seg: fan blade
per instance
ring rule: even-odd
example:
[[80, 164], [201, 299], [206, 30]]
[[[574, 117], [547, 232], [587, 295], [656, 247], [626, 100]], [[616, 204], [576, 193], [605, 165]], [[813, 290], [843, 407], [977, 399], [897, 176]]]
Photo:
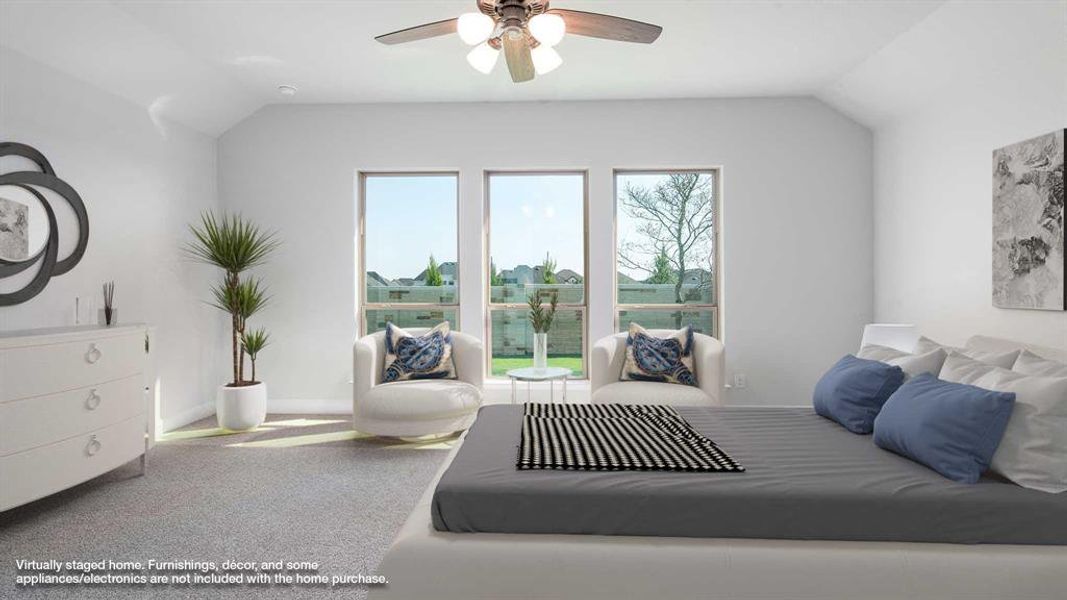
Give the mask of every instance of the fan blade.
[[377, 36], [375, 39], [381, 43], [391, 45], [415, 41], [449, 34], [457, 32], [457, 19], [456, 18], [445, 20], [425, 24]]
[[551, 9], [550, 13], [559, 15], [565, 20], [567, 34], [573, 34], [603, 39], [648, 44], [657, 40], [663, 30], [661, 26], [609, 15], [564, 9]]
[[502, 39], [506, 61], [513, 81], [517, 83], [532, 80], [535, 76], [535, 70], [531, 55], [531, 49], [523, 36], [513, 37], [506, 32]]

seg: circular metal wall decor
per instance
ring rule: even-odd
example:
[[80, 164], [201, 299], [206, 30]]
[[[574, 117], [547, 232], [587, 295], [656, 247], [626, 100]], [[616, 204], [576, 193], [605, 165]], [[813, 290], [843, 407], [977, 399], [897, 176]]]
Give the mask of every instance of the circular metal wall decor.
[[[87, 211], [81, 198], [71, 186], [57, 177], [51, 165], [42, 153], [27, 145], [13, 142], [1, 142], [0, 157], [15, 156], [27, 159], [37, 167], [37, 171], [14, 171], [0, 174], [0, 278], [13, 276], [39, 263], [38, 272], [23, 288], [10, 293], [0, 293], [0, 306], [9, 306], [27, 301], [42, 291], [52, 276], [64, 274], [74, 268], [83, 256], [88, 242], [89, 226]], [[65, 257], [58, 257], [59, 235], [56, 214], [47, 197], [41, 193], [42, 189], [52, 191], [68, 203], [78, 221], [79, 237], [72, 251]], [[5, 197], [4, 189], [18, 190], [23, 197], [36, 204], [32, 206]], [[46, 227], [47, 236], [42, 238]]]

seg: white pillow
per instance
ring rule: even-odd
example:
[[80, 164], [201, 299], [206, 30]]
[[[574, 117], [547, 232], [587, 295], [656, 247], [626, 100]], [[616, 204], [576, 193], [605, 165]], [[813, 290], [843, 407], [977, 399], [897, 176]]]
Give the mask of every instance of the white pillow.
[[921, 355], [911, 354], [892, 348], [884, 346], [870, 344], [863, 347], [856, 355], [859, 358], [874, 360], [901, 367], [907, 379], [926, 372], [937, 376], [947, 355], [940, 347]]
[[1016, 393], [1016, 400], [1012, 414], [1002, 439], [992, 459], [991, 470], [1024, 487], [1055, 493], [1067, 491], [1067, 378], [1031, 376], [986, 364], [952, 351], [946, 360], [940, 375], [941, 380], [972, 385], [994, 391]]
[[944, 345], [923, 336], [919, 338], [914, 351], [915, 354], [924, 354], [939, 348], [948, 353], [955, 352], [978, 361], [1010, 370], [1014, 364], [1020, 352], [1018, 349], [1003, 353], [996, 353], [955, 347]]
[[1012, 368], [1012, 370], [1026, 375], [1054, 377], [1067, 377], [1067, 364], [1043, 358], [1027, 350], [1022, 350]]

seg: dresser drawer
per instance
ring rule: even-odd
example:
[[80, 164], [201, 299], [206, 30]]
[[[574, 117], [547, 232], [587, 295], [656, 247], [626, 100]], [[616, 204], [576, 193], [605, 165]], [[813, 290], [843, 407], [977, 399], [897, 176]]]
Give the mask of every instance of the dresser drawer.
[[66, 439], [73, 436], [102, 428], [129, 418], [145, 411], [144, 383], [140, 374], [122, 379], [84, 388], [0, 404], [0, 456], [14, 453]]
[[7, 348], [0, 351], [0, 402], [55, 393], [98, 384], [123, 378], [141, 372], [145, 361], [143, 331], [132, 334], [98, 338], [92, 341], [67, 342]]
[[145, 416], [142, 414], [88, 434], [84, 434], [53, 444], [6, 456], [0, 458], [0, 511], [26, 503], [67, 488], [109, 471], [141, 455], [144, 451]]

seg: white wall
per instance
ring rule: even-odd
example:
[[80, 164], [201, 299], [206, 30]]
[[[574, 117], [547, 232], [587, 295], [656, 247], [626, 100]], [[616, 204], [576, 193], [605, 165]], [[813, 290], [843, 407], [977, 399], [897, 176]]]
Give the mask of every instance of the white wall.
[[455, 169], [460, 171], [462, 330], [483, 336], [482, 231], [483, 169], [588, 168], [590, 179], [590, 336], [594, 339], [612, 332], [612, 168], [722, 166], [724, 175], [724, 332], [729, 370], [747, 373], [749, 388], [731, 392], [731, 403], [808, 403], [815, 379], [836, 359], [854, 348], [873, 307], [871, 163], [871, 132], [813, 98], [631, 102], [271, 106], [224, 133], [219, 142], [220, 195], [223, 205], [279, 232], [285, 244], [262, 274], [273, 291], [274, 304], [259, 320], [274, 332], [274, 344], [262, 354], [260, 370], [269, 383], [273, 405], [347, 406], [350, 398], [351, 346], [356, 334], [355, 186], [357, 170]]
[[948, 3], [840, 81], [826, 97], [875, 125], [875, 231], [876, 319], [888, 322], [915, 322], [929, 336], [955, 345], [973, 333], [982, 333], [1067, 348], [1067, 312], [995, 309], [991, 300], [992, 150], [1067, 126], [1067, 1], [1050, 2]]
[[[213, 411], [214, 389], [222, 379], [226, 356], [220, 352], [221, 317], [199, 300], [207, 296], [208, 270], [180, 260], [178, 248], [185, 235], [185, 224], [196, 218], [201, 210], [217, 207], [216, 147], [213, 139], [176, 124], [152, 119], [142, 108], [0, 46], [0, 130], [3, 140], [26, 143], [46, 154], [59, 176], [78, 190], [86, 204], [90, 222], [89, 244], [82, 261], [73, 271], [53, 279], [41, 294], [21, 305], [0, 308], [0, 330], [13, 330], [74, 324], [75, 296], [102, 306], [100, 284], [111, 279], [116, 282], [115, 304], [122, 322], [148, 322], [158, 327], [155, 347], [161, 397], [161, 414], [165, 426], [172, 427]], [[12, 281], [0, 281], [8, 292]]]

